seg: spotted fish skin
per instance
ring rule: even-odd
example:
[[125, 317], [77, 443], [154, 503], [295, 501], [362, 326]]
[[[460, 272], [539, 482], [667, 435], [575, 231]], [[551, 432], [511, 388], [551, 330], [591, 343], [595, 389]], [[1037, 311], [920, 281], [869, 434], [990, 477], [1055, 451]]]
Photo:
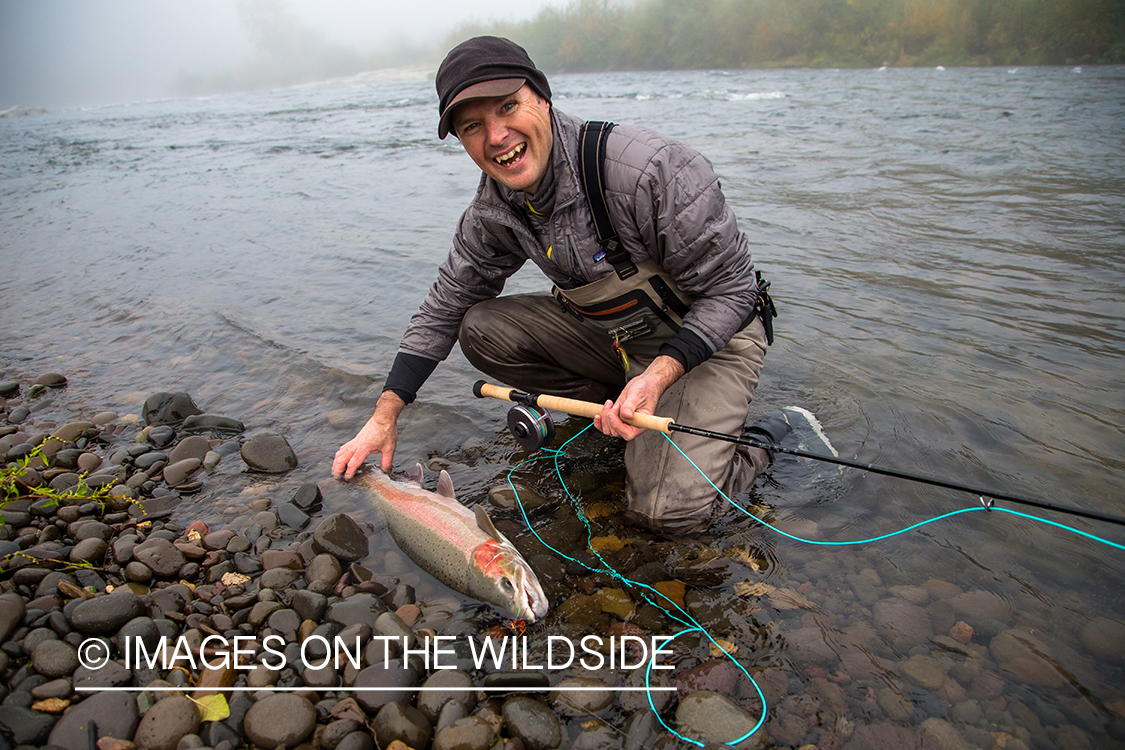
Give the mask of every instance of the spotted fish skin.
[[533, 621], [544, 618], [548, 610], [547, 598], [532, 569], [508, 539], [498, 532], [482, 508], [469, 509], [457, 502], [449, 474], [442, 469], [436, 493], [422, 488], [422, 466], [416, 465], [400, 482], [375, 469], [363, 475], [360, 481], [372, 502], [384, 517], [388, 530], [398, 547], [420, 567], [442, 583], [463, 594], [495, 605], [512, 617]]

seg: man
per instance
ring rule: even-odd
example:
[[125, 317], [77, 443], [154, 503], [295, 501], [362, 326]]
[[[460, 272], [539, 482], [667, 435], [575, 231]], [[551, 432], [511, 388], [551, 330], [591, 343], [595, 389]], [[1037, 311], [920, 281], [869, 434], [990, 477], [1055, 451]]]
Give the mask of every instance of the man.
[[[694, 150], [641, 127], [616, 127], [605, 141], [605, 193], [609, 216], [625, 253], [609, 253], [597, 241], [591, 208], [578, 177], [580, 122], [553, 109], [549, 84], [522, 48], [507, 39], [480, 36], [456, 46], [444, 60], [435, 79], [439, 98], [439, 138], [453, 132], [483, 174], [476, 196], [460, 220], [449, 255], [418, 312], [412, 318], [371, 419], [335, 456], [333, 474], [349, 480], [368, 455], [380, 452], [383, 471], [391, 471], [399, 414], [457, 340], [470, 363], [496, 380], [519, 389], [605, 403], [594, 423], [597, 430], [626, 439], [627, 499], [631, 516], [668, 534], [705, 530], [714, 514], [717, 486], [729, 494], [746, 490], [771, 459], [767, 451], [676, 433], [675, 444], [699, 466], [700, 474], [661, 434], [643, 431], [627, 423], [635, 413], [658, 414], [683, 424], [729, 433], [741, 431], [768, 347], [750, 253], [709, 162]], [[538, 265], [556, 286], [555, 293], [499, 297], [505, 281], [529, 258]], [[775, 443], [790, 429], [780, 414], [746, 428], [756, 437]]]

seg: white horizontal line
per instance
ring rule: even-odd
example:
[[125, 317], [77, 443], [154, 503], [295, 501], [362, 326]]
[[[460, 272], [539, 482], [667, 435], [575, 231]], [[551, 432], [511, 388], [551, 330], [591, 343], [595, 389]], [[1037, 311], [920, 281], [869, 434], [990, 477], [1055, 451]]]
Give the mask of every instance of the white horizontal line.
[[508, 692], [524, 691], [543, 692], [583, 692], [598, 691], [621, 692], [647, 692], [676, 691], [677, 687], [611, 687], [607, 686], [589, 687], [574, 686], [544, 687], [517, 686], [511, 687], [370, 687], [276, 687], [272, 686], [256, 687], [164, 687], [75, 687], [76, 692], [100, 692], [104, 691], [123, 692], [300, 692], [304, 691], [319, 692], [378, 692], [382, 691], [439, 692], [499, 691]]

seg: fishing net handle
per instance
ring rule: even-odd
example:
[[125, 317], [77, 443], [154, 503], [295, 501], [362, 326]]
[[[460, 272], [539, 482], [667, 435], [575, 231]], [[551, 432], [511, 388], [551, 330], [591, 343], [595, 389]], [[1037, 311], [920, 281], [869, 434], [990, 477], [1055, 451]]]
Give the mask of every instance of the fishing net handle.
[[[473, 392], [477, 398], [491, 397], [516, 403], [558, 411], [577, 416], [592, 418], [601, 413], [603, 406], [596, 403], [549, 395], [525, 393], [516, 389], [493, 385], [481, 380], [474, 383]], [[623, 421], [633, 426], [665, 433], [671, 435], [672, 418], [660, 417], [642, 413], [635, 413], [633, 418]]]

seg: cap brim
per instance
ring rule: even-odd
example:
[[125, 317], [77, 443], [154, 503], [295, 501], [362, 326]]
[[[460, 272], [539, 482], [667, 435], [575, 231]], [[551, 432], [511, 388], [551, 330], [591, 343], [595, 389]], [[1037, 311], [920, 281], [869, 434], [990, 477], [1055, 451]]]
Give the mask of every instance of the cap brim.
[[452, 129], [451, 119], [453, 112], [458, 105], [470, 100], [508, 96], [519, 90], [527, 81], [523, 78], [507, 78], [484, 81], [467, 87], [457, 94], [441, 114], [439, 121], [439, 139], [444, 139]]

